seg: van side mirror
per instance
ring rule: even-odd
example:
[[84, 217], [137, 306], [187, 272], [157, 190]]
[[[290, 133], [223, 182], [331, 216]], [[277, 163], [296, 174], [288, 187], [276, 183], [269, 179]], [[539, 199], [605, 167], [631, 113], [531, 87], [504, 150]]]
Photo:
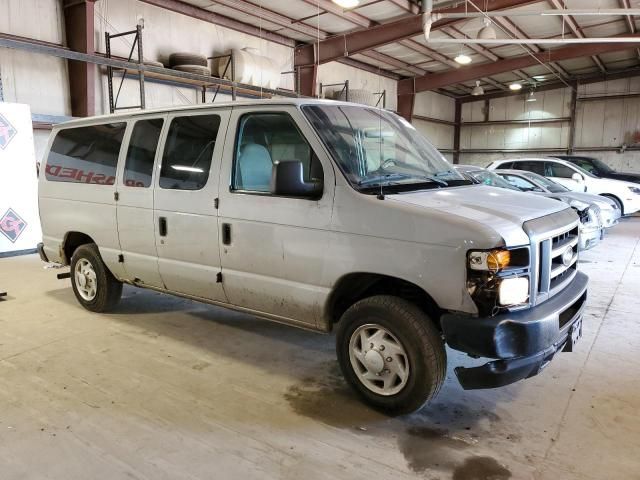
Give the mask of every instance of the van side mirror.
[[282, 161], [275, 164], [272, 171], [270, 190], [272, 194], [276, 195], [314, 199], [318, 199], [322, 196], [323, 188], [323, 183], [319, 181], [304, 182], [303, 162], [296, 160]]
[[571, 176], [572, 180], [573, 180], [579, 183], [583, 182], [584, 181], [584, 177], [580, 174], [576, 172], [577, 173], [573, 173], [572, 178]]

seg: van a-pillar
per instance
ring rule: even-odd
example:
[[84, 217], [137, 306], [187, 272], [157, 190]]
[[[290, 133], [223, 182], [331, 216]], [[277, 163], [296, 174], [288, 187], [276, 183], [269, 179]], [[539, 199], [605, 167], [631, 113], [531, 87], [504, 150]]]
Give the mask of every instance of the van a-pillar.
[[[67, 46], [72, 50], [89, 54], [95, 54], [94, 4], [96, 0], [63, 0], [63, 9]], [[95, 79], [97, 66], [91, 63], [68, 60], [68, 66], [72, 115], [80, 117], [91, 116], [95, 114]]]

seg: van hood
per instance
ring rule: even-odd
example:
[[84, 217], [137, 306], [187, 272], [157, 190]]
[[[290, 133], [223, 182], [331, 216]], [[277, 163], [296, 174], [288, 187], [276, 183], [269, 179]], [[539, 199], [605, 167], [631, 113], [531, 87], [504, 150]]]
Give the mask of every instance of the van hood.
[[424, 208], [437, 210], [452, 216], [457, 216], [489, 226], [505, 239], [506, 245], [521, 244], [524, 222], [556, 213], [571, 207], [566, 204], [553, 199], [549, 199], [532, 194], [482, 185], [472, 185], [468, 186], [387, 195], [386, 199]]

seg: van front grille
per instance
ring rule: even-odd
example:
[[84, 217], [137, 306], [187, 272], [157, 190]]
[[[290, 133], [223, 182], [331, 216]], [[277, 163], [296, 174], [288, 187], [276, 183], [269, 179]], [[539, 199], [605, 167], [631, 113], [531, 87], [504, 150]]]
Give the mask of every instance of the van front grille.
[[535, 270], [532, 274], [531, 296], [533, 304], [538, 304], [557, 294], [571, 282], [575, 276], [577, 269], [579, 230], [579, 220], [571, 210], [566, 210], [562, 212], [525, 223], [524, 227], [531, 238], [532, 266]]

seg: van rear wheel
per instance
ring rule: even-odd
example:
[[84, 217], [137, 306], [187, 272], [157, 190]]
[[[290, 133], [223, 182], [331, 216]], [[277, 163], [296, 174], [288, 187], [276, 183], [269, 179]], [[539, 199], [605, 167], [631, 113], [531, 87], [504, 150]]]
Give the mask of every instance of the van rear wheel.
[[446, 374], [446, 354], [443, 340], [427, 315], [415, 305], [401, 298], [390, 296], [373, 296], [357, 302], [344, 313], [338, 325], [336, 342], [338, 360], [345, 379], [367, 403], [388, 413], [399, 414], [414, 412], [435, 397], [444, 382]]
[[113, 309], [120, 300], [123, 286], [108, 269], [102, 260], [96, 245], [92, 243], [79, 246], [73, 253], [71, 261], [71, 277], [74, 294], [81, 305], [88, 310], [99, 313], [107, 312]]

